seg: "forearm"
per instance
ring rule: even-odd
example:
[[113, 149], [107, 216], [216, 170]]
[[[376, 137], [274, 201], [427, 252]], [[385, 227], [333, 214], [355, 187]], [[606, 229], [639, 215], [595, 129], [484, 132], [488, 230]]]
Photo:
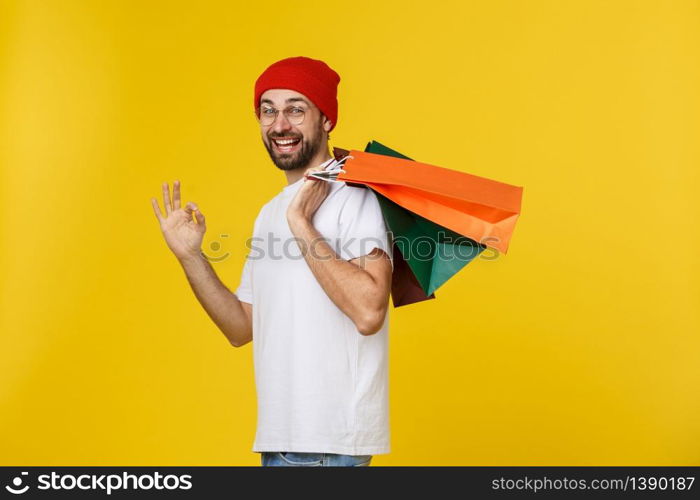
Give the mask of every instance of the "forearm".
[[290, 219], [289, 223], [291, 231], [297, 239], [309, 267], [318, 282], [335, 305], [345, 313], [355, 324], [360, 332], [364, 334], [372, 333], [369, 325], [376, 324], [379, 316], [383, 316], [388, 298], [383, 296], [372, 275], [360, 267], [342, 258], [336, 253], [307, 219]]
[[208, 260], [201, 254], [185, 259], [180, 259], [181, 264], [192, 289], [195, 295], [209, 316], [233, 346], [242, 345], [251, 338], [251, 327], [250, 320], [238, 298], [221, 281]]

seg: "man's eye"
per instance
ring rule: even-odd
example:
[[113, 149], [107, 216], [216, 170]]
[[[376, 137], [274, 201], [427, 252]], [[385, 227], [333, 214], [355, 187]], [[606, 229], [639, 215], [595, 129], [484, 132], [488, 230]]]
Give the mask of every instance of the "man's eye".
[[290, 109], [290, 113], [293, 115], [297, 115], [297, 116], [304, 113], [304, 109], [299, 107], [293, 107], [291, 108]]
[[270, 108], [264, 108], [262, 111], [263, 114], [274, 114], [274, 109]]

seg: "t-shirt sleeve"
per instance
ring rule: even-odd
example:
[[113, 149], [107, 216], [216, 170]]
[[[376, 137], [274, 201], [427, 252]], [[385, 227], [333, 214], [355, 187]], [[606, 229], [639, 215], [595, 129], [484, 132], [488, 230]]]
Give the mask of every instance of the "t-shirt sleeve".
[[348, 186], [351, 191], [342, 209], [340, 216], [340, 243], [339, 254], [343, 259], [350, 260], [370, 253], [375, 248], [381, 249], [388, 255], [393, 269], [393, 262], [391, 234], [388, 232], [380, 205], [376, 195], [371, 189]]
[[252, 284], [251, 276], [252, 268], [252, 262], [249, 254], [245, 260], [242, 272], [239, 286], [234, 293], [241, 302], [245, 302], [251, 304], [253, 303]]
[[[252, 249], [247, 255], [243, 266], [239, 285], [234, 293], [241, 302], [245, 302], [251, 304], [253, 303], [252, 274], [253, 270], [253, 261], [251, 257]], [[257, 236], [258, 225], [263, 211], [265, 207], [263, 207], [258, 214], [254, 222], [253, 233], [253, 237]]]

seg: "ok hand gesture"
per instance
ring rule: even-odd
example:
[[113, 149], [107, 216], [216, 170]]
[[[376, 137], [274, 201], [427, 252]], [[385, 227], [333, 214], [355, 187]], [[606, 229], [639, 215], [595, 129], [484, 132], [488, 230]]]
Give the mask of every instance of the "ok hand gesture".
[[[156, 199], [151, 197], [154, 212], [160, 224], [161, 230], [168, 246], [179, 260], [200, 256], [202, 241], [206, 228], [204, 215], [200, 212], [196, 204], [192, 202], [188, 202], [185, 207], [181, 209], [180, 184], [177, 179], [173, 186], [173, 202], [171, 206], [169, 183], [163, 183], [163, 196], [166, 215], [163, 215]], [[193, 213], [197, 223], [193, 219]]]

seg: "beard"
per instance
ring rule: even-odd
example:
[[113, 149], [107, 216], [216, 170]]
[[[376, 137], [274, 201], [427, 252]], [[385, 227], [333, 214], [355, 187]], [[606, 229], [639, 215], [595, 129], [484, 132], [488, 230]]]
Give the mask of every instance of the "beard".
[[300, 138], [301, 142], [299, 150], [293, 153], [281, 153], [275, 150], [271, 139], [279, 137], [290, 137], [290, 133], [274, 136], [268, 136], [269, 143], [263, 142], [273, 163], [281, 170], [288, 171], [300, 168], [308, 168], [310, 161], [316, 156], [322, 145], [322, 126], [319, 126], [314, 135], [306, 139], [302, 136], [291, 136]]

